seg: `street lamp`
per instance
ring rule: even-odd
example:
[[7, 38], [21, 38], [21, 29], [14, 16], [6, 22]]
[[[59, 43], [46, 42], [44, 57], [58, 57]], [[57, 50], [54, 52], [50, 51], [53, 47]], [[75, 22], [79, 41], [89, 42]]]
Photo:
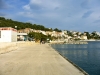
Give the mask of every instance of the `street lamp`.
[[15, 26], [15, 29], [17, 29], [17, 26]]
[[[18, 41], [17, 35], [17, 31], [16, 34], [16, 41]], [[16, 32], [17, 30], [17, 26], [15, 26]]]

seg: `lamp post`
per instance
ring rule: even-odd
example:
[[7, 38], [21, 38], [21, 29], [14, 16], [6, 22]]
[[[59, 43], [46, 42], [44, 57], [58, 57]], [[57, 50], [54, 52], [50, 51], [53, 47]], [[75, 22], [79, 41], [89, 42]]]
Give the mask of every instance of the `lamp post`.
[[15, 29], [17, 29], [17, 26], [15, 26]]
[[[17, 31], [16, 34], [16, 41], [18, 41], [17, 35]], [[17, 26], [15, 26], [16, 32], [17, 30]]]

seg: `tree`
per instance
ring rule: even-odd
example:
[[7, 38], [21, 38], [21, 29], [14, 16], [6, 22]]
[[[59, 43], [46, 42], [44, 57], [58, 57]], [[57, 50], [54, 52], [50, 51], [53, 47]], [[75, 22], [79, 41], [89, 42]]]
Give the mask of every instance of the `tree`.
[[55, 28], [54, 31], [60, 32], [62, 31], [57, 28]]
[[18, 30], [22, 29], [29, 28], [37, 30], [50, 31], [52, 30], [48, 28], [47, 28], [42, 25], [33, 24], [26, 22], [26, 23], [10, 20], [12, 19], [5, 19], [4, 17], [0, 17], [0, 27], [10, 27], [15, 28], [16, 25]]
[[83, 32], [86, 33], [87, 38], [90, 39], [91, 39], [91, 37], [89, 33], [90, 32]]
[[72, 32], [68, 31], [67, 32], [68, 36], [74, 37], [73, 36]]

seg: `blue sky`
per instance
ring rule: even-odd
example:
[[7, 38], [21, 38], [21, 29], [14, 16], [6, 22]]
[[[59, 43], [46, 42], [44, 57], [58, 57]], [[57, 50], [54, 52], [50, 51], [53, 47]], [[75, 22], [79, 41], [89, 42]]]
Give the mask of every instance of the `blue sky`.
[[87, 31], [89, 32], [96, 31], [100, 32], [100, 0], [0, 0], [0, 16], [14, 20], [24, 22], [29, 22], [33, 24], [35, 24], [44, 25], [45, 27], [52, 28], [57, 28], [63, 30], [67, 30], [78, 31], [82, 32]]

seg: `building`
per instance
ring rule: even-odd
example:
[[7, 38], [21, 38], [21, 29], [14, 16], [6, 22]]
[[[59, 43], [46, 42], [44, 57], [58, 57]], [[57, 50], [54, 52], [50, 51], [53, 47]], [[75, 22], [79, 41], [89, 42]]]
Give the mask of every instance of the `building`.
[[28, 36], [27, 33], [17, 33], [17, 41], [27, 41], [28, 40]]
[[11, 27], [0, 27], [0, 42], [17, 42], [17, 30]]
[[81, 37], [82, 40], [87, 40], [87, 36], [83, 35]]

